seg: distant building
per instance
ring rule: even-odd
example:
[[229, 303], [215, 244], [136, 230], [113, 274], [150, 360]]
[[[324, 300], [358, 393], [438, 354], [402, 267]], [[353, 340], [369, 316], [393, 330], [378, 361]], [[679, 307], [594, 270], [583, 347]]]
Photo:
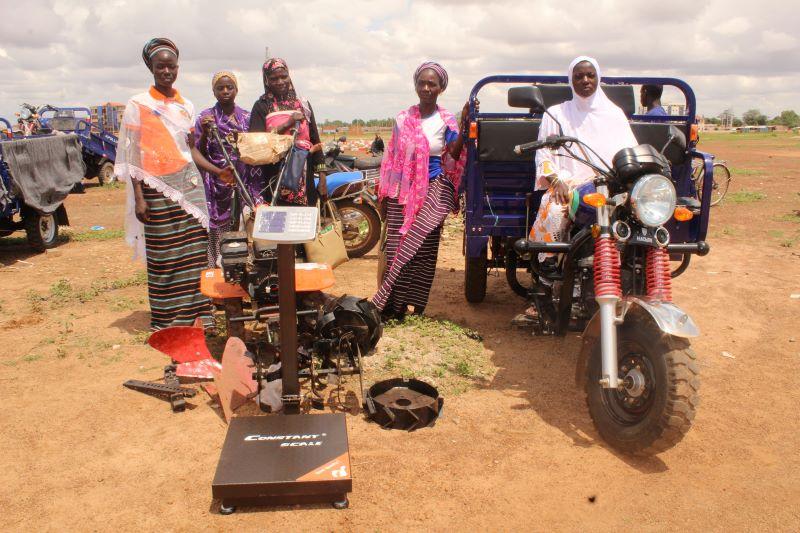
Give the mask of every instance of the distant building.
[[[672, 104], [669, 103], [665, 104], [661, 104], [667, 114], [673, 116], [681, 116], [686, 115], [687, 109], [686, 104]], [[637, 114], [643, 115], [647, 114], [647, 109], [642, 106], [638, 106]]]
[[98, 127], [115, 134], [119, 131], [125, 107], [125, 104], [114, 102], [108, 102], [104, 104], [90, 107], [92, 124]]
[[735, 128], [734, 127], [734, 131], [738, 133], [762, 133], [771, 132], [776, 130], [776, 126], [770, 125], [749, 125]]
[[686, 115], [687, 111], [687, 106], [684, 104], [676, 104], [668, 103], [666, 104], [662, 104], [668, 115], [679, 116]]

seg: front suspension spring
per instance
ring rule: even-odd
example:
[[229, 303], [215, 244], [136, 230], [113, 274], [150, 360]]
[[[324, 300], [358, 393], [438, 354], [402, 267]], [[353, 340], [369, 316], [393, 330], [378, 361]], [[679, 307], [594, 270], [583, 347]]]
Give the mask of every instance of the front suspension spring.
[[647, 253], [646, 279], [647, 287], [647, 296], [653, 299], [668, 302], [672, 302], [671, 283], [671, 277], [669, 261], [669, 255], [664, 248], [650, 248]]
[[619, 253], [612, 239], [609, 236], [605, 235], [596, 239], [594, 247], [594, 284], [596, 297], [603, 297], [614, 296], [618, 298], [621, 296], [620, 271], [620, 262]]

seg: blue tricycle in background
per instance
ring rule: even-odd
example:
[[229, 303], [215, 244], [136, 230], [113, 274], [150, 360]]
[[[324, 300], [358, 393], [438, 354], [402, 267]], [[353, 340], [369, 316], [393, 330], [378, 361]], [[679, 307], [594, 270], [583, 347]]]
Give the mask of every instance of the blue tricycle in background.
[[40, 122], [44, 131], [58, 131], [66, 133], [73, 133], [77, 135], [83, 150], [83, 158], [86, 165], [86, 177], [91, 178], [96, 176], [100, 185], [114, 181], [114, 165], [118, 140], [116, 135], [106, 130], [101, 123], [92, 123], [92, 115], [89, 109], [84, 107], [59, 107], [47, 106], [40, 114]]
[[[465, 298], [474, 304], [485, 301], [488, 269], [505, 269], [508, 285], [521, 296], [520, 309], [531, 306], [525, 317], [536, 335], [564, 335], [569, 331], [583, 331], [575, 378], [585, 395], [589, 412], [600, 435], [615, 449], [637, 455], [657, 454], [677, 444], [691, 427], [698, 401], [699, 371], [688, 339], [700, 335], [692, 318], [672, 301], [671, 281], [687, 269], [693, 255], [703, 256], [711, 250], [705, 241], [709, 220], [714, 156], [697, 151], [696, 97], [687, 83], [676, 78], [605, 77], [600, 85], [607, 95], [626, 114], [639, 145], [619, 151], [610, 162], [589, 159], [592, 147], [563, 133], [538, 141], [538, 129], [546, 109], [572, 97], [566, 76], [495, 76], [485, 77], [474, 86], [470, 96], [468, 158], [465, 179]], [[537, 215], [543, 191], [533, 191], [536, 178], [535, 151], [548, 150], [591, 166], [596, 178], [572, 191], [568, 209], [572, 223], [562, 242], [537, 242], [527, 237]], [[683, 95], [686, 101], [682, 115], [656, 116], [637, 114], [634, 86], [646, 84], [670, 85]], [[489, 113], [479, 111], [478, 93], [489, 85], [508, 84], [507, 101], [513, 112]], [[706, 177], [699, 203], [690, 191], [692, 160], [699, 160]], [[539, 263], [541, 253], [555, 254], [557, 265]]]
[[34, 250], [41, 252], [56, 245], [58, 238], [58, 227], [70, 224], [63, 201], [76, 184], [82, 180], [85, 172], [81, 145], [76, 134], [59, 135], [44, 134], [27, 137], [15, 137], [7, 120], [0, 118], [0, 237], [6, 237], [19, 230], [25, 231], [28, 243]]

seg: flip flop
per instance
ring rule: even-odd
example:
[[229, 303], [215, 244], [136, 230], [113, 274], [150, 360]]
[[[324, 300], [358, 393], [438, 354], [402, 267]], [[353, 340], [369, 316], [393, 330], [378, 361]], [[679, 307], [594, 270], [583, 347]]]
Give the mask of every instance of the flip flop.
[[513, 318], [510, 325], [517, 327], [526, 327], [533, 326], [536, 322], [538, 320], [537, 317], [529, 315], [526, 313], [520, 313]]

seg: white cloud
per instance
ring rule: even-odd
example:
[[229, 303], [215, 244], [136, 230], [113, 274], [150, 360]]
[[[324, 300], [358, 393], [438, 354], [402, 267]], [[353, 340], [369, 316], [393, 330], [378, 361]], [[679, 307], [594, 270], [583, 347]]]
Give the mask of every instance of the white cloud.
[[763, 31], [761, 35], [762, 42], [760, 48], [763, 52], [770, 53], [789, 51], [794, 49], [796, 50], [798, 46], [798, 42], [797, 38], [783, 32]]
[[213, 71], [232, 68], [240, 77], [239, 105], [249, 108], [262, 91], [260, 69], [266, 47], [288, 61], [297, 89], [313, 103], [318, 118], [387, 117], [415, 101], [410, 76], [421, 60], [436, 59], [447, 67], [452, 81], [441, 102], [454, 111], [460, 107], [473, 85], [485, 75], [500, 73], [535, 73], [562, 74], [572, 57], [583, 53], [597, 57], [606, 75], [662, 75], [683, 78], [696, 90], [700, 111], [711, 115], [731, 106], [738, 112], [757, 106], [770, 115], [788, 108], [799, 108], [795, 92], [783, 88], [800, 86], [800, 44], [794, 35], [797, 16], [792, 2], [735, 0], [674, 0], [660, 4], [642, 0], [561, 1], [489, 0], [373, 0], [334, 1], [242, 0], [229, 4], [210, 0], [95, 0], [0, 0], [0, 67], [4, 80], [0, 87], [0, 116], [11, 116], [21, 102], [63, 105], [90, 105], [111, 100], [123, 101], [152, 82], [141, 60], [141, 47], [151, 36], [170, 36], [181, 48], [181, 69], [177, 87], [201, 108], [213, 103], [209, 84]]
[[734, 18], [722, 21], [717, 24], [712, 28], [714, 32], [724, 35], [741, 35], [747, 32], [751, 27], [750, 21], [744, 17], [736, 17]]

